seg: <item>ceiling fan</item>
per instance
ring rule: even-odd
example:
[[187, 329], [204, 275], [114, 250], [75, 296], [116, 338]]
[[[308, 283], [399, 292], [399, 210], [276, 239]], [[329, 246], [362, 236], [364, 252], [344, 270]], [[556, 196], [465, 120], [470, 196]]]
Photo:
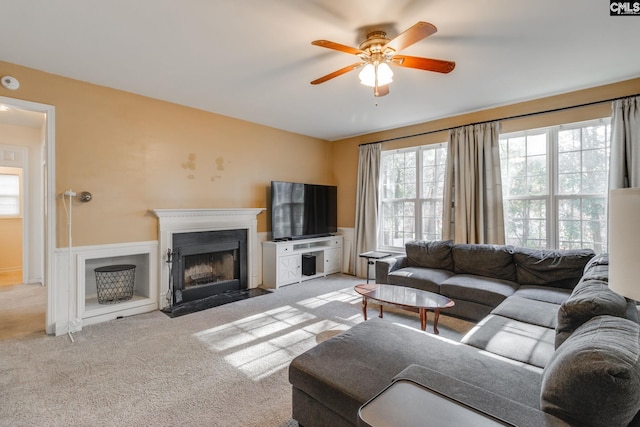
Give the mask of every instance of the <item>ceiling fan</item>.
[[437, 29], [433, 24], [420, 21], [393, 39], [387, 39], [385, 31], [375, 31], [369, 32], [366, 39], [356, 48], [325, 40], [316, 40], [310, 44], [359, 56], [361, 62], [355, 63], [312, 81], [312, 85], [320, 84], [353, 70], [362, 68], [359, 77], [362, 84], [373, 87], [375, 97], [387, 95], [390, 91], [388, 86], [392, 79], [393, 73], [389, 65], [418, 69], [443, 73], [450, 73], [455, 67], [455, 62], [443, 60], [402, 55], [396, 54], [401, 50], [435, 33]]

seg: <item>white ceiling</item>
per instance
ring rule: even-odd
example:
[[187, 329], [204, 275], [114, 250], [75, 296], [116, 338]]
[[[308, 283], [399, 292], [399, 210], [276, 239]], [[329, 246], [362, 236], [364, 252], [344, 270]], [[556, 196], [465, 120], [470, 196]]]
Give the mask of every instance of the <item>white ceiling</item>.
[[[449, 116], [633, 78], [640, 76], [640, 56], [636, 50], [640, 34], [640, 16], [610, 17], [607, 0], [261, 0], [20, 0], [0, 0], [0, 59], [41, 70], [319, 138], [333, 140], [413, 124]], [[310, 45], [312, 40], [325, 39], [356, 47], [361, 40], [358, 28], [391, 22], [399, 33], [419, 21], [434, 23], [438, 32], [401, 52], [408, 55], [454, 60], [457, 66], [450, 75], [396, 67], [388, 97], [374, 98], [371, 88], [360, 85], [355, 71], [314, 87], [308, 82], [357, 61], [355, 56]]]

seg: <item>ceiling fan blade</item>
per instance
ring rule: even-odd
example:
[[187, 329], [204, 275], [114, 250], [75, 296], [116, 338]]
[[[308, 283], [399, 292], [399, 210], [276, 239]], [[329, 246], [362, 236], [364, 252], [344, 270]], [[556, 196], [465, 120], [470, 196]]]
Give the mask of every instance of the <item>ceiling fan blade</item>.
[[397, 52], [437, 32], [437, 28], [433, 25], [429, 23], [420, 21], [397, 36], [385, 45], [385, 48], [392, 48]]
[[356, 69], [360, 67], [364, 63], [356, 63], [333, 72], [329, 74], [319, 78], [311, 82], [312, 85], [323, 83], [329, 80]]
[[443, 60], [428, 58], [417, 57], [402, 55], [395, 55], [391, 63], [395, 65], [408, 68], [412, 68], [443, 73], [450, 73], [455, 67], [455, 62]]
[[325, 40], [317, 40], [310, 43], [313, 45], [322, 47], [356, 55], [359, 55], [364, 53], [362, 50], [352, 47], [333, 42]]
[[387, 84], [388, 85], [374, 87], [374, 96], [377, 97], [381, 97], [387, 95], [389, 92], [389, 85]]

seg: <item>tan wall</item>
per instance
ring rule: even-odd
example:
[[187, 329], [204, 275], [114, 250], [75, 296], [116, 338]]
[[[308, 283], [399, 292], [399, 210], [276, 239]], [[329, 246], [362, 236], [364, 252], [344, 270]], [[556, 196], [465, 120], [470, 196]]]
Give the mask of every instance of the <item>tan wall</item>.
[[0, 235], [2, 240], [2, 244], [0, 244], [0, 272], [18, 270], [22, 268], [22, 218], [12, 218], [10, 219], [0, 219]]
[[[333, 142], [334, 148], [334, 178], [339, 189], [338, 202], [338, 222], [343, 227], [355, 227], [355, 203], [358, 156], [358, 145], [368, 143], [396, 139], [392, 141], [383, 142], [382, 150], [390, 150], [447, 141], [448, 132], [439, 130], [486, 121], [498, 120], [509, 117], [525, 115], [570, 107], [621, 97], [640, 94], [640, 78], [627, 81], [511, 105], [462, 115], [383, 132], [379, 132]], [[511, 132], [611, 116], [611, 102], [601, 102], [596, 105], [574, 108], [501, 121], [501, 132]]]
[[[325, 184], [332, 184], [332, 145], [328, 142], [182, 106], [58, 76], [0, 61], [0, 75], [12, 75], [22, 83], [17, 91], [10, 91], [0, 87], [0, 96], [22, 99], [55, 106], [56, 124], [56, 191], [58, 195], [69, 189], [92, 192], [93, 200], [88, 203], [73, 202], [73, 246], [152, 240], [157, 239], [157, 221], [147, 210], [157, 208], [232, 208], [267, 207], [267, 188], [271, 180], [286, 180]], [[60, 200], [57, 212], [57, 247], [67, 247], [67, 220]], [[267, 231], [266, 213], [258, 218], [258, 231]]]

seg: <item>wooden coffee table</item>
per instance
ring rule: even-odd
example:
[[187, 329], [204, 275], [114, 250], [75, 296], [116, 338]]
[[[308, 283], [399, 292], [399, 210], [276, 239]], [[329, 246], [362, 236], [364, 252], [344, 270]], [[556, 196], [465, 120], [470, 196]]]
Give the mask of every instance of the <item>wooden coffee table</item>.
[[427, 315], [427, 310], [434, 310], [434, 333], [439, 334], [437, 327], [440, 311], [443, 308], [450, 308], [455, 305], [454, 301], [442, 295], [418, 289], [402, 286], [383, 284], [360, 284], [355, 286], [355, 291], [363, 297], [362, 306], [364, 320], [367, 320], [367, 300], [370, 299], [381, 303], [379, 310], [379, 317], [383, 318], [383, 303], [390, 304], [414, 311], [418, 311], [422, 330], [426, 331]]

